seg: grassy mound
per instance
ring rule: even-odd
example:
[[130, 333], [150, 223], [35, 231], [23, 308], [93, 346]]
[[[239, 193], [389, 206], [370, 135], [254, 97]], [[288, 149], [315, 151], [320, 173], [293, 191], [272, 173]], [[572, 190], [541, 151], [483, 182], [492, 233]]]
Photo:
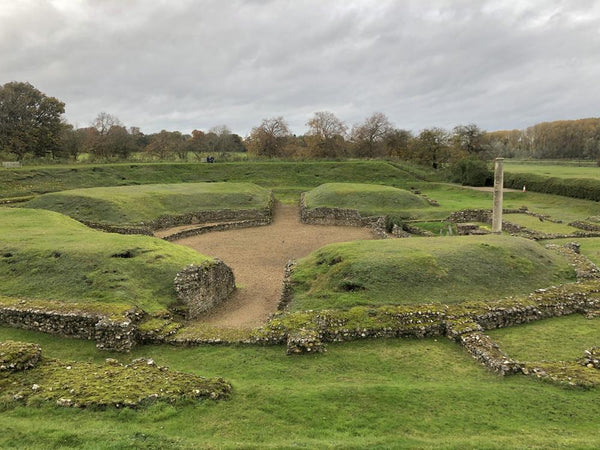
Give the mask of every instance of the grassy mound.
[[326, 183], [306, 193], [306, 204], [308, 208], [325, 207], [347, 208], [356, 209], [363, 215], [371, 215], [397, 213], [407, 210], [421, 209], [432, 207], [425, 199], [405, 190], [387, 186], [369, 184], [347, 183]]
[[178, 184], [163, 184], [76, 189], [43, 195], [24, 204], [28, 208], [44, 209], [59, 212], [79, 220], [101, 223], [120, 224], [131, 224], [148, 223], [163, 215], [177, 215], [205, 210], [234, 209], [259, 209], [267, 207], [270, 197], [269, 191], [251, 183], [182, 183]]
[[211, 259], [191, 249], [146, 236], [131, 236], [108, 233], [92, 230], [70, 218], [54, 212], [41, 210], [0, 208], [0, 295], [46, 299], [85, 303], [107, 303], [137, 305], [148, 311], [160, 310], [176, 300], [173, 282], [175, 275], [185, 266], [193, 263], [198, 264]]
[[411, 304], [432, 302], [453, 303], [470, 300], [493, 300], [512, 295], [527, 293], [539, 288], [575, 279], [574, 271], [561, 256], [532, 241], [520, 238], [493, 235], [437, 238], [414, 238], [398, 240], [362, 241], [328, 245], [299, 261], [292, 277], [294, 295], [291, 305], [292, 310], [342, 308], [360, 305]]

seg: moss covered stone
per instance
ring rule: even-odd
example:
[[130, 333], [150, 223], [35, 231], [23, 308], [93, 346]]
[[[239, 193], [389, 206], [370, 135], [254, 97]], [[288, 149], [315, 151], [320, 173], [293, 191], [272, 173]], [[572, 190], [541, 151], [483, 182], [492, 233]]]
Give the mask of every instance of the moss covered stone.
[[228, 397], [231, 392], [231, 384], [220, 378], [206, 378], [195, 375], [172, 371], [165, 367], [158, 366], [153, 360], [140, 358], [125, 365], [113, 359], [107, 359], [105, 365], [83, 362], [66, 362], [54, 359], [43, 358], [36, 367], [26, 371], [10, 373], [0, 372], [0, 401], [18, 401], [28, 404], [36, 404], [40, 402], [52, 402], [60, 406], [85, 407], [140, 407], [156, 401], [174, 402], [184, 400], [211, 399], [215, 400]]

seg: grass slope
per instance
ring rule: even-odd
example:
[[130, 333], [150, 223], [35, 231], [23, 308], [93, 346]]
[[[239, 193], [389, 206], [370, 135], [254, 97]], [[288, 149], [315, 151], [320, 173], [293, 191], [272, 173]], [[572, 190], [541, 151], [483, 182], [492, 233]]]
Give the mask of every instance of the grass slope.
[[405, 190], [387, 186], [370, 184], [348, 183], [326, 183], [306, 193], [305, 199], [308, 208], [325, 207], [347, 208], [356, 209], [363, 215], [392, 214], [415, 209], [423, 209], [432, 207], [425, 199]]
[[210, 259], [188, 248], [145, 236], [131, 236], [107, 233], [92, 230], [74, 220], [55, 212], [41, 210], [0, 208], [0, 295], [80, 302], [98, 302], [137, 305], [148, 311], [162, 310], [176, 299], [173, 284], [174, 275], [189, 263], [201, 263]]
[[0, 180], [0, 198], [18, 197], [79, 188], [164, 183], [199, 182], [251, 182], [267, 188], [272, 188], [279, 199], [286, 201], [297, 201], [299, 193], [327, 182], [364, 182], [385, 184], [400, 187], [406, 187], [416, 181], [415, 177], [403, 169], [395, 167], [383, 161], [305, 162], [268, 162], [260, 161], [211, 164], [195, 163], [129, 164], [108, 164], [93, 166], [66, 166], [39, 168], [2, 169]]
[[[561, 446], [596, 448], [600, 445], [597, 429], [600, 412], [600, 389], [583, 390], [565, 389], [525, 376], [499, 377], [488, 372], [458, 345], [446, 339], [410, 340], [392, 339], [329, 345], [328, 354], [295, 358], [286, 356], [281, 347], [204, 346], [193, 348], [154, 346], [136, 348], [130, 355], [115, 355], [123, 362], [144, 355], [171, 369], [204, 376], [222, 376], [233, 384], [233, 394], [229, 401], [176, 405], [159, 404], [137, 411], [110, 408], [104, 411], [49, 407], [17, 407], [6, 405], [0, 412], [3, 430], [0, 434], [0, 447], [33, 448], [79, 447], [90, 448], [331, 448], [545, 448]], [[107, 354], [96, 350], [92, 342], [64, 339], [26, 331], [0, 328], [0, 339], [13, 339], [40, 343], [47, 357], [102, 363]]]
[[531, 292], [536, 288], [540, 288], [574, 279], [574, 272], [563, 258], [530, 240], [506, 236], [489, 235], [439, 238], [416, 238], [392, 240], [362, 241], [328, 245], [314, 252], [298, 262], [298, 268], [293, 272], [294, 296], [291, 305], [292, 310], [343, 308], [359, 305], [405, 304], [433, 302], [454, 303], [469, 300], [489, 300]]
[[267, 207], [270, 197], [269, 191], [251, 183], [181, 183], [179, 184], [160, 184], [133, 186], [104, 187], [70, 190], [42, 195], [24, 204], [25, 207], [52, 210], [77, 219], [99, 223], [122, 224], [137, 224], [151, 221], [162, 215], [177, 215], [205, 210], [226, 209], [258, 209]]

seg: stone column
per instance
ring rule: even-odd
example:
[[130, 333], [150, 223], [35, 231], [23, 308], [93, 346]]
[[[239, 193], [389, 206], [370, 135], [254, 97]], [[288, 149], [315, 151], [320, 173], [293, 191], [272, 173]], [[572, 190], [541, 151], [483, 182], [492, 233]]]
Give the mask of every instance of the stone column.
[[492, 232], [499, 235], [502, 231], [502, 222], [503, 200], [503, 162], [504, 158], [496, 158], [495, 161], [494, 186], [493, 195], [493, 204], [492, 227]]

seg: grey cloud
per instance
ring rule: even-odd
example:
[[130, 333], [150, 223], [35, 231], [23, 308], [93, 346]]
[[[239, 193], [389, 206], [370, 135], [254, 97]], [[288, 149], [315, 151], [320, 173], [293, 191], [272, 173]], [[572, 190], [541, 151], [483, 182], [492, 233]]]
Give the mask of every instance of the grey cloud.
[[185, 132], [224, 123], [243, 136], [264, 117], [284, 115], [296, 133], [303, 133], [307, 119], [317, 110], [331, 110], [351, 126], [375, 111], [384, 111], [397, 126], [417, 130], [430, 126], [451, 127], [460, 123], [475, 122], [487, 129], [520, 128], [540, 121], [598, 115], [600, 92], [595, 86], [600, 74], [600, 32], [600, 6], [564, 1], [331, 1], [320, 0], [131, 2], [114, 1], [72, 2], [68, 0], [42, 1], [0, 1], [0, 84], [13, 80], [29, 81], [43, 91], [67, 102], [67, 119], [85, 127], [101, 110], [110, 112], [129, 125], [139, 126], [146, 132], [175, 128]]

